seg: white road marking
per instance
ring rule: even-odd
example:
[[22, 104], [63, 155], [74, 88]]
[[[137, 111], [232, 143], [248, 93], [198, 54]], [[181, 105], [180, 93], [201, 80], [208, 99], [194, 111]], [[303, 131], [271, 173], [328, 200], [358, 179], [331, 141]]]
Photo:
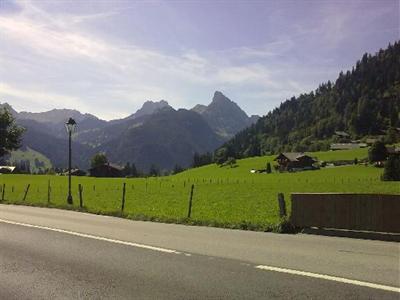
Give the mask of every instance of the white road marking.
[[165, 253], [178, 254], [182, 253], [175, 250], [168, 249], [147, 245], [136, 243], [113, 239], [87, 234], [71, 231], [54, 228], [43, 226], [17, 222], [7, 220], [3, 219], [0, 219], [0, 222], [32, 228], [40, 229], [72, 235], [80, 237], [88, 238], [112, 243], [124, 245], [141, 248]]
[[372, 283], [349, 279], [338, 277], [333, 276], [314, 273], [295, 270], [283, 268], [269, 266], [263, 265], [259, 265], [254, 268], [263, 270], [272, 271], [290, 274], [304, 276], [333, 281], [344, 283], [361, 286], [377, 289], [394, 292], [400, 293], [400, 287], [395, 287]]
[[[377, 289], [394, 292], [400, 293], [400, 288], [378, 284], [349, 279], [327, 275], [308, 272], [276, 267], [263, 265], [259, 265], [254, 268], [268, 271], [272, 271], [290, 274], [310, 277], [315, 278], [322, 279], [344, 283], [361, 286]], [[55, 228], [12, 221], [3, 219], [0, 219], [0, 222], [15, 225], [46, 230], [56, 232], [63, 233], [80, 237], [88, 238], [118, 244], [141, 248], [165, 253], [176, 254], [183, 254], [181, 252], [174, 250], [158, 247], [136, 243], [118, 240], [87, 234], [66, 230]], [[186, 256], [191, 256], [191, 254], [183, 253]]]

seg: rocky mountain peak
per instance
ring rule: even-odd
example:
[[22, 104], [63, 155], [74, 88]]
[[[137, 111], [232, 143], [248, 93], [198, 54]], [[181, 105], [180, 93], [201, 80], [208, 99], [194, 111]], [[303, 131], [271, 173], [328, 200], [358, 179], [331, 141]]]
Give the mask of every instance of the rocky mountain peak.
[[226, 103], [230, 104], [235, 102], [232, 101], [221, 92], [219, 91], [215, 91], [212, 101], [212, 103], [220, 103], [218, 104]]
[[161, 100], [157, 102], [151, 101], [146, 101], [139, 110], [137, 110], [135, 114], [134, 114], [131, 116], [135, 118], [146, 115], [150, 115], [162, 109], [167, 108], [172, 108], [167, 101], [163, 100]]

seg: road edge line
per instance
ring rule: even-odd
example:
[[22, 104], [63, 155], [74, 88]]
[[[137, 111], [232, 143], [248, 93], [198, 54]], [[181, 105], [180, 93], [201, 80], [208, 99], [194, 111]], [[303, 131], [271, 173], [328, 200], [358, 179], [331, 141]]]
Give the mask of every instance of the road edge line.
[[262, 265], [258, 265], [254, 268], [258, 269], [277, 272], [309, 277], [327, 280], [339, 282], [349, 284], [372, 288], [377, 289], [394, 292], [400, 293], [400, 288], [398, 287], [389, 286], [378, 284], [367, 282], [356, 280], [344, 278], [334, 276], [315, 273], [295, 270], [270, 266]]
[[0, 222], [8, 224], [21, 226], [45, 230], [61, 233], [67, 234], [75, 236], [104, 241], [112, 243], [135, 247], [150, 250], [166, 253], [173, 254], [181, 254], [181, 252], [174, 250], [153, 246], [142, 244], [131, 242], [119, 240], [103, 237], [90, 234], [81, 233], [73, 231], [50, 227], [25, 223], [17, 222], [4, 219], [0, 219]]

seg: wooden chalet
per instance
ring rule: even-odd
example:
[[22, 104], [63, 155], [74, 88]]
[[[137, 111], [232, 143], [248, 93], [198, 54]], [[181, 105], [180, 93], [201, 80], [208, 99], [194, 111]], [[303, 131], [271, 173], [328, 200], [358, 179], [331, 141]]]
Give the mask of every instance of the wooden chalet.
[[373, 145], [374, 143], [378, 141], [378, 139], [372, 138], [367, 138], [366, 140], [366, 144], [369, 146]]
[[86, 176], [86, 172], [80, 169], [74, 169], [72, 170], [71, 171], [71, 175], [74, 176]]
[[8, 174], [13, 172], [14, 171], [16, 167], [14, 166], [0, 166], [0, 174]]
[[330, 145], [330, 150], [334, 150], [332, 151], [339, 150], [348, 150], [362, 148], [368, 147], [366, 143], [334, 143]]
[[280, 153], [274, 160], [278, 162], [280, 171], [291, 171], [306, 170], [310, 170], [314, 169], [314, 168], [313, 164], [317, 162], [311, 157], [303, 153]]
[[[80, 169], [71, 169], [71, 176], [86, 176], [86, 172]], [[68, 176], [69, 174], [68, 170], [64, 172], [59, 175], [65, 176]]]
[[335, 131], [335, 135], [342, 138], [350, 138], [350, 135], [347, 133], [343, 131]]
[[400, 147], [390, 146], [386, 146], [388, 156], [389, 155], [396, 156], [400, 156]]
[[95, 177], [123, 177], [123, 168], [119, 166], [112, 164], [108, 163], [89, 169], [90, 176]]

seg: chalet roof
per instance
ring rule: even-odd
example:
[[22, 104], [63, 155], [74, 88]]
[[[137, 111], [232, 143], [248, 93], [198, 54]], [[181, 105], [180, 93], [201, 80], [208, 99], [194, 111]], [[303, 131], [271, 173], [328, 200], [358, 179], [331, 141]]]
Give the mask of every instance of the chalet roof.
[[14, 166], [0, 166], [0, 170], [3, 169], [10, 170], [8, 171], [13, 172], [16, 167]]
[[367, 144], [363, 143], [338, 143], [334, 144], [331, 144], [330, 147], [331, 150], [345, 150], [354, 149], [363, 148], [367, 147]]
[[285, 153], [281, 153], [274, 159], [276, 160], [281, 158], [285, 158], [292, 162], [295, 161], [299, 161], [300, 158], [307, 157], [311, 158], [311, 157], [303, 153], [291, 152], [287, 152]]
[[339, 136], [345, 137], [349, 137], [351, 136], [347, 133], [343, 131], [335, 131], [335, 134]]
[[371, 144], [375, 143], [377, 140], [378, 139], [372, 138], [367, 138], [366, 141], [366, 143]]
[[89, 169], [90, 170], [94, 170], [100, 167], [106, 167], [118, 170], [118, 171], [122, 171], [123, 169], [124, 168], [120, 166], [115, 164], [109, 163], [105, 163], [107, 164], [104, 164], [100, 166]]
[[[82, 174], [86, 174], [86, 172], [80, 169], [76, 168], [77, 169], [71, 169], [71, 175]], [[69, 173], [68, 169], [67, 172], [66, 170], [63, 174], [62, 172], [63, 175], [68, 175]]]
[[386, 146], [387, 152], [389, 154], [400, 154], [400, 148], [393, 146]]
[[120, 171], [122, 171], [124, 168], [121, 166], [115, 164], [109, 163], [108, 166], [109, 166]]

